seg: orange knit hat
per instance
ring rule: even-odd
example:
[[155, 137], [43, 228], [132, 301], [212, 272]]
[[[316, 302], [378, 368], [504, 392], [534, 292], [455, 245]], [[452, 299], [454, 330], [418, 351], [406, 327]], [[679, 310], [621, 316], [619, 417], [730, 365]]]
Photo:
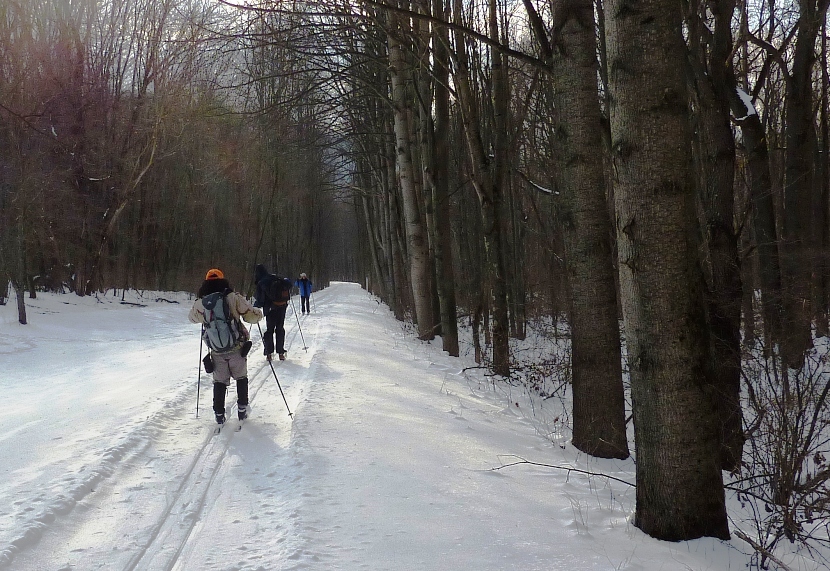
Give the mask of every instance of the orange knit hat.
[[220, 279], [224, 279], [224, 275], [222, 271], [218, 269], [210, 269], [207, 273], [205, 279], [208, 280]]

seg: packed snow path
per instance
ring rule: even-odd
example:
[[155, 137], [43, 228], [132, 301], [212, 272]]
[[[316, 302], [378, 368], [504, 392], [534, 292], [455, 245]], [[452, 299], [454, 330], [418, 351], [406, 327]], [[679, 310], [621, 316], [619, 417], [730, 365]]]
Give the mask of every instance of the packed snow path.
[[[290, 418], [269, 365], [263, 359], [257, 326], [251, 329], [256, 342], [249, 358], [251, 417], [238, 433], [235, 406], [228, 428], [214, 436], [209, 375], [202, 374], [200, 416], [196, 418], [198, 327], [187, 322], [188, 296], [167, 294], [168, 302], [136, 298], [143, 307], [119, 304], [120, 299], [48, 295], [29, 301], [30, 326], [16, 325], [12, 302], [0, 311], [0, 364], [7, 407], [0, 418], [0, 457], [5, 485], [0, 490], [0, 568], [23, 571], [64, 570], [184, 571], [191, 570], [470, 570], [743, 569], [747, 556], [728, 544], [709, 539], [672, 545], [648, 539], [628, 523], [634, 489], [603, 479], [530, 466], [493, 470], [516, 455], [542, 463], [575, 465], [631, 480], [632, 462], [590, 461], [561, 440], [542, 438], [524, 397], [462, 372], [471, 361], [447, 357], [437, 344], [421, 343], [378, 302], [355, 284], [337, 283], [314, 295], [313, 313], [299, 317], [303, 338], [290, 308], [286, 319], [288, 360], [273, 364], [295, 419]], [[235, 403], [234, 384], [227, 400]]]

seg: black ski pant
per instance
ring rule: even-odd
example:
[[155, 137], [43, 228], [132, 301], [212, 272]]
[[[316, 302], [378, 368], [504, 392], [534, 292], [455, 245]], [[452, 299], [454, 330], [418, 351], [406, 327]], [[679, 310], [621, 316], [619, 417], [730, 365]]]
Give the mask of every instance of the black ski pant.
[[[285, 335], [284, 322], [287, 308], [287, 304], [280, 306], [275, 306], [271, 308], [266, 316], [266, 329], [263, 340], [264, 350], [264, 354], [267, 355], [274, 353], [276, 348], [276, 353], [285, 353], [284, 347]], [[274, 338], [276, 336], [276, 343]]]
[[310, 313], [310, 308], [309, 304], [310, 296], [301, 296], [301, 309], [302, 313], [306, 313], [306, 312]]
[[[216, 415], [224, 414], [225, 410], [225, 401], [228, 385], [222, 382], [214, 382], [213, 389], [213, 408]], [[237, 390], [237, 402], [239, 410], [248, 405], [248, 377], [243, 377], [236, 380]]]

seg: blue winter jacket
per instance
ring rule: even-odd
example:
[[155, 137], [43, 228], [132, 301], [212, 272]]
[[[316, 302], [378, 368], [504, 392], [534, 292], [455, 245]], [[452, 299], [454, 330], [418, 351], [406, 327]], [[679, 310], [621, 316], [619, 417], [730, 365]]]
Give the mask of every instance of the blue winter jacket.
[[306, 278], [302, 279], [298, 279], [293, 283], [299, 290], [301, 297], [310, 297], [313, 287], [312, 282]]

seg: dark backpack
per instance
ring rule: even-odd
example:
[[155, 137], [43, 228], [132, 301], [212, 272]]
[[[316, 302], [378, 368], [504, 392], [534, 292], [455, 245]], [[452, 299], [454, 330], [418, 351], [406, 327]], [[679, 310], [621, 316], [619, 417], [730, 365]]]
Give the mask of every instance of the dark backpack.
[[290, 297], [291, 284], [288, 279], [274, 276], [272, 280], [267, 284], [266, 291], [268, 297], [271, 302], [276, 305], [284, 305], [289, 301]]
[[202, 303], [205, 309], [205, 330], [203, 338], [210, 349], [218, 353], [227, 352], [233, 349], [240, 339], [240, 331], [236, 320], [232, 316], [226, 296], [226, 292], [215, 292], [202, 298]]

